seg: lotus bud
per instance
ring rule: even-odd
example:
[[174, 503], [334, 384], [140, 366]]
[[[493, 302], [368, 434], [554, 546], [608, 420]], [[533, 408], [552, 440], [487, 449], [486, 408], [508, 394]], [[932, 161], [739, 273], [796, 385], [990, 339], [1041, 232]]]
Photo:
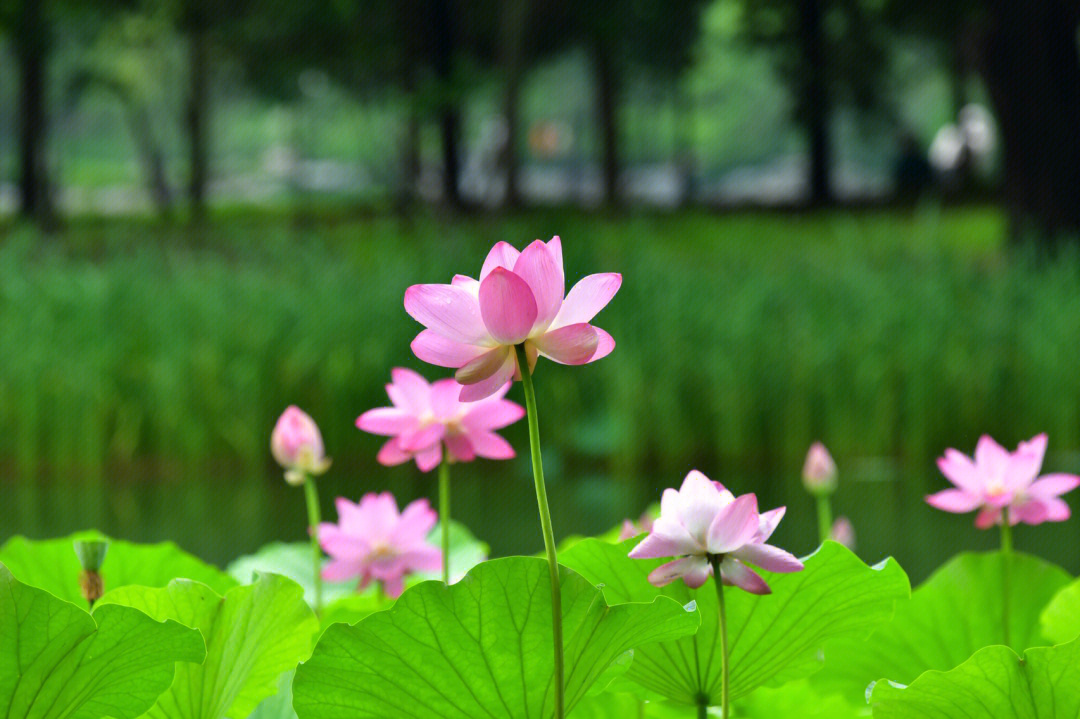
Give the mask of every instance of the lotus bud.
[[832, 526], [830, 533], [830, 539], [837, 542], [854, 551], [855, 547], [856, 537], [854, 527], [848, 518], [844, 516], [840, 516], [835, 521]]
[[276, 461], [286, 470], [285, 478], [288, 483], [294, 485], [302, 485], [307, 475], [322, 475], [330, 467], [330, 460], [326, 457], [322, 438], [319, 429], [311, 417], [294, 405], [287, 408], [277, 422], [271, 436], [271, 451]]
[[108, 542], [103, 540], [79, 540], [74, 542], [74, 549], [82, 568], [79, 578], [80, 589], [83, 597], [91, 607], [104, 594], [104, 583], [100, 572], [108, 547]]
[[803, 469], [803, 482], [807, 491], [814, 495], [825, 495], [832, 494], [837, 488], [837, 468], [833, 459], [824, 445], [816, 441], [809, 449]]

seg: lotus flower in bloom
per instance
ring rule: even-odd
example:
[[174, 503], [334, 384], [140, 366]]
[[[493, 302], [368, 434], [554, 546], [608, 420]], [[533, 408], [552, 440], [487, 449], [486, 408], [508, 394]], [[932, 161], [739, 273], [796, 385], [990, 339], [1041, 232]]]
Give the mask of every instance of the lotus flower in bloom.
[[363, 589], [373, 580], [381, 582], [387, 595], [395, 599], [402, 593], [404, 577], [414, 572], [435, 572], [442, 568], [442, 551], [426, 542], [428, 535], [437, 522], [437, 514], [430, 507], [426, 499], [419, 499], [411, 503], [399, 514], [397, 503], [391, 493], [364, 495], [358, 505], [342, 497], [336, 500], [339, 523], [320, 523], [318, 535], [321, 546], [331, 559], [323, 568], [322, 577], [328, 581], [343, 581], [358, 578], [358, 588]]
[[475, 401], [491, 395], [512, 379], [521, 379], [514, 347], [523, 343], [532, 372], [539, 354], [561, 364], [578, 365], [598, 360], [611, 352], [616, 344], [608, 333], [588, 323], [612, 298], [622, 283], [618, 273], [593, 274], [582, 279], [564, 296], [565, 287], [561, 241], [557, 236], [547, 243], [537, 240], [520, 252], [506, 242], [498, 242], [487, 255], [478, 280], [457, 274], [451, 284], [414, 285], [405, 292], [405, 311], [426, 327], [410, 345], [418, 358], [431, 364], [457, 369], [455, 377], [463, 386], [460, 396], [461, 401]]
[[830, 494], [836, 489], [837, 481], [837, 468], [833, 459], [825, 446], [819, 442], [815, 442], [809, 449], [805, 462], [803, 472], [803, 480], [805, 488], [812, 494]]
[[303, 484], [306, 475], [320, 475], [330, 467], [330, 460], [326, 457], [321, 433], [312, 418], [293, 404], [287, 408], [278, 420], [271, 434], [271, 451], [276, 461], [286, 469], [285, 478], [291, 485]]
[[953, 449], [948, 449], [938, 461], [939, 469], [955, 487], [927, 496], [926, 501], [932, 506], [947, 512], [962, 513], [979, 510], [975, 523], [978, 528], [984, 529], [1008, 521], [1011, 526], [1021, 522], [1034, 525], [1047, 521], [1064, 521], [1070, 517], [1070, 508], [1059, 496], [1080, 486], [1080, 477], [1066, 474], [1052, 474], [1039, 477], [1047, 444], [1047, 434], [1040, 434], [1029, 441], [1020, 443], [1016, 451], [1010, 453], [986, 434], [980, 438], [972, 459]]
[[382, 465], [392, 466], [414, 459], [421, 471], [428, 472], [442, 462], [444, 447], [448, 460], [463, 462], [472, 460], [477, 456], [492, 459], [509, 459], [515, 456], [512, 446], [494, 431], [513, 423], [526, 414], [522, 406], [503, 398], [511, 384], [507, 382], [492, 395], [480, 401], [469, 403], [459, 401], [460, 385], [453, 379], [442, 379], [430, 384], [419, 374], [408, 369], [396, 368], [391, 372], [392, 382], [385, 387], [393, 406], [373, 409], [362, 414], [355, 422], [360, 429], [378, 435], [391, 436], [378, 453], [377, 459]]
[[630, 558], [680, 557], [655, 569], [649, 576], [649, 581], [656, 586], [663, 586], [680, 577], [691, 588], [701, 587], [712, 573], [711, 558], [718, 558], [723, 584], [736, 586], [755, 594], [769, 594], [768, 584], [749, 565], [754, 565], [770, 572], [796, 572], [803, 568], [802, 562], [789, 553], [766, 543], [785, 513], [784, 506], [759, 515], [755, 494], [747, 494], [737, 498], [720, 484], [712, 481], [696, 469], [688, 474], [679, 490], [666, 489], [662, 497], [660, 516], [655, 520], [650, 534], [629, 553]]

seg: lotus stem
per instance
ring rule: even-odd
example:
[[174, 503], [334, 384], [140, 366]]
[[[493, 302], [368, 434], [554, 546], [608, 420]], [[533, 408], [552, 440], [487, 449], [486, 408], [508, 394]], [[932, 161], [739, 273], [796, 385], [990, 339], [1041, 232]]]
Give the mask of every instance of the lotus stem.
[[555, 719], [564, 719], [564, 669], [560, 582], [556, 551], [541, 458], [535, 390], [524, 345], [516, 345], [515, 349], [525, 395], [534, 481], [550, 574], [551, 586], [554, 653], [554, 677]]
[[1003, 513], [1001, 528], [1002, 585], [1002, 618], [1003, 638], [1005, 646], [1011, 646], [1010, 617], [1011, 569], [1011, 556], [1013, 551], [1012, 528], [1010, 522], [1009, 510], [1007, 508]]
[[444, 584], [450, 584], [449, 571], [449, 554], [450, 504], [449, 469], [449, 461], [445, 456], [439, 466], [439, 519], [441, 527], [442, 559], [443, 559], [442, 576]]
[[721, 674], [721, 711], [722, 719], [729, 719], [730, 712], [729, 687], [729, 677], [730, 671], [728, 649], [725, 596], [720, 567], [721, 556], [716, 555], [708, 555], [713, 572], [713, 579], [717, 590], [720, 638]]
[[824, 494], [820, 494], [816, 497], [820, 544], [831, 538], [833, 520], [832, 515], [831, 500], [829, 496]]
[[314, 591], [314, 609], [317, 614], [321, 613], [323, 592], [321, 571], [322, 553], [318, 535], [321, 518], [318, 494], [314, 477], [309, 474], [304, 477], [305, 496], [307, 507], [310, 539], [312, 551]]

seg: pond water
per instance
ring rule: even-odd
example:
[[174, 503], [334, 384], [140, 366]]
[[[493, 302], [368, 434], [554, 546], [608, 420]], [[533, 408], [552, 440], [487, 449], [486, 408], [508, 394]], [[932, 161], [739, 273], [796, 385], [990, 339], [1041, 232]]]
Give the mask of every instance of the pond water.
[[[18, 533], [41, 538], [93, 527], [117, 537], [146, 542], [170, 539], [202, 558], [221, 565], [270, 541], [296, 541], [304, 539], [306, 515], [302, 490], [287, 486], [273, 466], [258, 476], [246, 476], [221, 463], [197, 470], [189, 467], [148, 467], [118, 471], [94, 471], [90, 478], [72, 473], [39, 473], [36, 482], [4, 472], [1, 538]], [[949, 555], [965, 549], [989, 549], [997, 546], [997, 532], [975, 530], [972, 516], [947, 515], [929, 508], [923, 501], [924, 487], [944, 487], [944, 480], [934, 473], [905, 470], [898, 462], [881, 458], [853, 462], [834, 500], [834, 513], [849, 516], [857, 533], [857, 553], [869, 563], [894, 555], [914, 581], [920, 581]], [[536, 553], [542, 549], [531, 471], [526, 456], [508, 462], [461, 465], [452, 468], [453, 517], [465, 523], [499, 555]], [[553, 455], [545, 464], [556, 537], [604, 532], [628, 517], [636, 517], [669, 486], [678, 484], [682, 476], [622, 476], [605, 467], [586, 468], [562, 463]], [[739, 493], [756, 491], [763, 509], [785, 504], [789, 509], [775, 536], [776, 543], [801, 555], [816, 547], [816, 506], [795, 478], [765, 473], [723, 473], [704, 470]], [[388, 469], [335, 467], [319, 483], [324, 519], [334, 520], [333, 497], [341, 495], [354, 499], [370, 491], [393, 491], [401, 504], [422, 496], [436, 498], [435, 473], [420, 474], [412, 464]], [[1080, 570], [1080, 519], [1060, 524], [1017, 528], [1017, 548], [1051, 559], [1075, 574]]]

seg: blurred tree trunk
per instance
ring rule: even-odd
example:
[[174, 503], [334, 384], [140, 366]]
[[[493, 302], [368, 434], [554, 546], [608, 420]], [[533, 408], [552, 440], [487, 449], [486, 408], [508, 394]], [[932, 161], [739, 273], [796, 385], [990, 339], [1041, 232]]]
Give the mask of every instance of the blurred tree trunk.
[[146, 172], [147, 186], [157, 211], [163, 218], [168, 218], [171, 209], [172, 198], [165, 170], [164, 153], [160, 145], [155, 140], [148, 111], [132, 98], [126, 104], [131, 131]]
[[506, 0], [503, 6], [502, 27], [501, 59], [506, 75], [503, 112], [506, 129], [505, 143], [502, 148], [502, 165], [506, 174], [506, 189], [503, 206], [510, 208], [520, 207], [521, 201], [518, 179], [520, 169], [519, 144], [520, 122], [519, 111], [520, 95], [523, 71], [523, 51], [525, 23], [529, 9], [529, 0]]
[[601, 38], [596, 38], [592, 45], [592, 55], [595, 75], [596, 103], [601, 134], [602, 152], [602, 194], [604, 203], [608, 205], [617, 205], [620, 200], [619, 178], [620, 170], [618, 138], [617, 97], [619, 84], [610, 49]]
[[799, 110], [807, 136], [810, 157], [809, 178], [809, 203], [814, 206], [828, 204], [832, 199], [830, 175], [832, 150], [829, 131], [831, 109], [826, 82], [826, 72], [822, 38], [822, 13], [821, 0], [799, 0], [799, 38], [800, 52], [805, 74], [803, 78], [799, 101]]
[[405, 119], [405, 131], [401, 137], [400, 154], [400, 180], [395, 199], [395, 205], [400, 210], [406, 209], [416, 200], [420, 169], [420, 120], [416, 103], [415, 91], [410, 85], [407, 95], [407, 115]]
[[434, 0], [432, 23], [434, 46], [434, 71], [439, 80], [442, 96], [439, 103], [438, 122], [441, 137], [443, 169], [443, 198], [445, 203], [454, 209], [462, 206], [459, 183], [461, 165], [460, 156], [460, 140], [461, 120], [458, 94], [453, 75], [456, 40], [455, 10], [451, 6], [452, 0]]
[[443, 180], [443, 197], [446, 204], [453, 208], [459, 208], [463, 205], [459, 187], [460, 165], [459, 145], [460, 133], [460, 114], [458, 108], [444, 107], [439, 116], [439, 124], [442, 148]]
[[997, 114], [1004, 148], [1004, 194], [1014, 220], [1014, 229], [1031, 229], [1048, 240], [1059, 234], [1080, 232], [1080, 58], [1077, 46], [1077, 26], [1080, 21], [1080, 8], [1070, 0], [1031, 0], [1021, 3], [1010, 0], [994, 0], [989, 3], [989, 20], [979, 53], [982, 72]]
[[200, 11], [196, 8], [189, 34], [189, 93], [187, 105], [186, 122], [189, 141], [189, 162], [190, 170], [188, 194], [193, 219], [199, 221], [205, 217], [208, 179], [208, 155], [209, 71], [209, 34], [206, 19]]
[[50, 45], [49, 29], [43, 16], [43, 3], [39, 0], [23, 0], [18, 13], [13, 42], [19, 68], [19, 127], [21, 215], [46, 223], [52, 217], [48, 187], [46, 148], [47, 128], [45, 74]]
[[968, 66], [966, 62], [964, 44], [960, 33], [949, 49], [949, 60], [950, 70], [949, 74], [950, 92], [953, 108], [953, 115], [954, 119], [958, 117], [961, 110], [968, 104], [967, 81]]
[[697, 176], [698, 164], [696, 152], [696, 100], [686, 89], [676, 82], [673, 86], [673, 100], [675, 116], [674, 139], [675, 163], [682, 180], [683, 192], [679, 201], [681, 205], [694, 202], [697, 196]]

